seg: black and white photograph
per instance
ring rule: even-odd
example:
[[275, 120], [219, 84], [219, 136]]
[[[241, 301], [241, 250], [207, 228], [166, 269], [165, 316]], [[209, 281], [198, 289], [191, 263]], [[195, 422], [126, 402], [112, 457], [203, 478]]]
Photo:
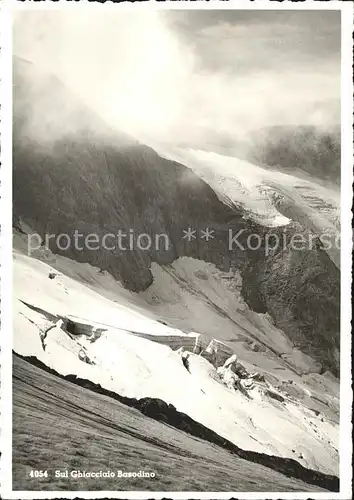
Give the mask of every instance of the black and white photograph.
[[[2, 410], [2, 459], [4, 498], [304, 498], [350, 499], [351, 422], [350, 328], [352, 137], [352, 2], [260, 2], [231, 2], [157, 2], [97, 4], [59, 2], [49, 7], [28, 2], [11, 9], [11, 68], [6, 70], [11, 93], [2, 109], [2, 133], [6, 125], [12, 136], [3, 146], [2, 174], [10, 208], [1, 211], [6, 240], [11, 254], [2, 261]], [[9, 147], [9, 165], [4, 159]]]

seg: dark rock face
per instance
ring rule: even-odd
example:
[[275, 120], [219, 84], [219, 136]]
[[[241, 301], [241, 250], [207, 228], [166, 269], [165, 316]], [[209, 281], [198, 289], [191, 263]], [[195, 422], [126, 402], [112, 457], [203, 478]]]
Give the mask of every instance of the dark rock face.
[[[106, 234], [113, 234], [106, 240], [108, 248], [114, 245], [114, 237], [120, 230], [125, 236], [120, 247], [110, 251], [101, 246], [99, 251], [86, 248], [79, 250], [72, 245], [66, 250], [62, 250], [50, 242], [53, 253], [60, 253], [81, 262], [87, 262], [106, 270], [134, 291], [145, 289], [151, 282], [152, 278], [149, 268], [152, 260], [166, 265], [183, 254], [213, 262], [220, 267], [227, 250], [225, 238], [218, 238], [212, 245], [197, 239], [189, 243], [183, 239], [183, 231], [190, 227], [194, 229], [218, 226], [228, 220], [236, 219], [242, 228], [241, 214], [233, 212], [221, 204], [212, 190], [184, 166], [163, 159], [147, 146], [133, 146], [122, 149], [98, 145], [92, 145], [81, 141], [71, 145], [63, 141], [55, 146], [56, 151], [49, 156], [38, 149], [27, 150], [17, 141], [14, 151], [14, 210], [41, 235], [66, 233], [73, 242], [75, 230], [84, 235], [96, 233], [101, 241]], [[151, 250], [139, 250], [136, 237], [147, 233], [152, 239]], [[156, 235], [167, 235], [169, 244], [167, 249], [164, 238]], [[129, 242], [130, 233], [133, 237], [133, 244]], [[160, 243], [154, 243], [157, 236]]]
[[262, 129], [253, 133], [251, 137], [253, 146], [248, 153], [248, 160], [258, 164], [260, 163], [272, 167], [280, 167], [290, 172], [295, 168], [322, 179], [340, 184], [341, 162], [340, 127], [339, 125], [327, 131], [320, 130], [312, 126], [275, 126]]
[[286, 249], [264, 259], [251, 262], [244, 271], [243, 280], [243, 294], [247, 302], [258, 312], [268, 312], [274, 319], [277, 327], [285, 331], [295, 346], [321, 363], [324, 369], [329, 369], [339, 376], [340, 323], [339, 319], [340, 287], [340, 273], [325, 251], [319, 249], [298, 251]]
[[[267, 229], [243, 218], [241, 210], [223, 205], [211, 188], [188, 168], [176, 162], [162, 158], [154, 150], [112, 130], [92, 112], [81, 103], [55, 78], [42, 75], [40, 88], [33, 84], [33, 64], [14, 59], [14, 105], [13, 198], [15, 223], [19, 216], [44, 238], [46, 234], [67, 234], [71, 241], [67, 249], [60, 249], [52, 239], [48, 242], [52, 251], [80, 262], [86, 262], [110, 273], [132, 291], [144, 290], [152, 283], [151, 262], [167, 264], [184, 255], [204, 260], [226, 270], [231, 265], [240, 269], [243, 277], [243, 292], [245, 299], [254, 310], [271, 313], [277, 326], [285, 331], [294, 342], [337, 374], [336, 350], [339, 345], [339, 273], [320, 249], [305, 252], [288, 250], [266, 256], [262, 247], [258, 250], [248, 250], [246, 242], [248, 236], [254, 232], [264, 238]], [[188, 227], [198, 231], [208, 228], [215, 230], [214, 239], [208, 242], [198, 237], [189, 242], [183, 236]], [[244, 229], [238, 240], [245, 250], [235, 247], [230, 251], [228, 247], [228, 232], [231, 228], [234, 234]], [[149, 250], [138, 249], [136, 236], [144, 233], [149, 235], [154, 243]], [[92, 250], [83, 244], [82, 238], [93, 233], [99, 238], [98, 249]], [[117, 248], [115, 236], [120, 231], [127, 236], [122, 242], [125, 249]], [[168, 235], [168, 249], [163, 238], [155, 245], [155, 235]], [[75, 231], [81, 235], [79, 245], [75, 245]], [[287, 227], [288, 235], [299, 227]], [[106, 249], [102, 244], [103, 237], [110, 235], [106, 240]]]
[[[106, 246], [111, 247], [118, 241], [113, 238], [120, 231], [125, 235], [119, 248], [112, 250], [106, 249], [100, 244], [99, 250], [90, 250], [87, 246], [81, 250], [76, 247], [83, 246], [83, 237], [78, 245], [71, 244], [67, 250], [62, 250], [51, 240], [49, 245], [52, 251], [69, 257], [81, 262], [87, 262], [109, 272], [131, 290], [143, 290], [151, 284], [152, 276], [149, 268], [152, 261], [166, 264], [183, 255], [204, 259], [221, 266], [227, 250], [225, 238], [216, 237], [213, 243], [197, 239], [188, 243], [183, 237], [183, 230], [217, 227], [231, 220], [239, 227], [243, 227], [242, 215], [221, 204], [212, 189], [183, 165], [163, 159], [152, 149], [112, 132], [109, 127], [81, 104], [74, 101], [68, 91], [64, 92], [62, 86], [57, 80], [48, 77], [47, 85], [57, 98], [64, 94], [70, 103], [70, 112], [58, 115], [57, 101], [52, 106], [45, 93], [41, 95], [27, 83], [28, 73], [27, 63], [15, 60], [13, 183], [14, 187], [13, 199], [15, 216], [19, 216], [43, 237], [47, 234], [67, 234], [73, 244], [75, 231], [85, 236], [94, 232], [101, 242], [104, 235], [111, 235], [106, 240]], [[35, 131], [42, 116], [45, 105], [48, 133], [56, 138], [48, 142], [46, 137], [39, 143]], [[137, 235], [146, 234], [152, 238], [151, 250], [139, 250], [137, 243]], [[78, 131], [74, 132], [71, 125], [66, 135], [66, 120], [77, 125]], [[156, 235], [168, 235], [168, 249], [162, 236], [155, 245]], [[58, 134], [59, 123], [52, 124], [47, 115], [52, 115], [53, 121], [62, 123], [62, 133]], [[38, 104], [38, 109], [28, 104], [32, 97]], [[24, 87], [30, 93], [24, 96]], [[65, 247], [65, 237], [60, 244]]]

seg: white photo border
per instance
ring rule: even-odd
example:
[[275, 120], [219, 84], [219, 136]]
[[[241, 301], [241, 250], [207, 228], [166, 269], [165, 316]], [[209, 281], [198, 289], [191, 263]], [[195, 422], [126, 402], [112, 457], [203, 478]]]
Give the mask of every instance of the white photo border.
[[[245, 499], [305, 499], [310, 498], [328, 500], [328, 498], [344, 500], [351, 498], [352, 474], [352, 434], [351, 411], [352, 403], [351, 340], [352, 216], [351, 210], [353, 195], [353, 9], [353, 2], [307, 0], [303, 2], [256, 0], [217, 0], [190, 2], [186, 1], [158, 2], [153, 0], [141, 2], [103, 3], [93, 3], [82, 0], [77, 2], [57, 1], [33, 2], [29, 1], [3, 0], [0, 9], [0, 42], [1, 142], [1, 238], [0, 242], [1, 286], [1, 441], [1, 497], [8, 499], [33, 499], [74, 498], [93, 499], [104, 498], [145, 499], [151, 498], [196, 499], [227, 499], [234, 497]], [[296, 492], [292, 493], [276, 492], [224, 492], [122, 491], [12, 491], [12, 484], [12, 15], [15, 10], [47, 10], [70, 9], [74, 12], [83, 9], [106, 9], [134, 10], [138, 9], [177, 10], [230, 10], [341, 10], [341, 16], [341, 269], [341, 318], [340, 365], [340, 492]]]

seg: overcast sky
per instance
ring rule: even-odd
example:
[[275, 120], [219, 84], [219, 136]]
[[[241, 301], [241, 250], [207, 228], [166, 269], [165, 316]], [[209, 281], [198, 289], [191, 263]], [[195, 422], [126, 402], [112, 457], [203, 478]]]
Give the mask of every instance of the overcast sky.
[[144, 11], [114, 13], [110, 10], [91, 10], [84, 12], [70, 11], [24, 11], [17, 14], [14, 25], [14, 53], [25, 58], [54, 73], [70, 88], [111, 124], [146, 140], [201, 142], [206, 131], [214, 131], [239, 136], [251, 130], [274, 124], [312, 124], [327, 127], [339, 122], [340, 104], [340, 12], [320, 11]]

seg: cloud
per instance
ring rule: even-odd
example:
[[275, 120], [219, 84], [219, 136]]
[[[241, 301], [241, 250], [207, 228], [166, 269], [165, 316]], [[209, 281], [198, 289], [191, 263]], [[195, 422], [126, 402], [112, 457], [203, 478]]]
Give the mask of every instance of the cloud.
[[[268, 125], [297, 123], [327, 126], [338, 120], [340, 89], [340, 53], [337, 42], [338, 23], [328, 22], [321, 16], [301, 21], [290, 13], [285, 24], [283, 15], [246, 17], [243, 12], [236, 18], [208, 14], [204, 21], [199, 12], [187, 14], [180, 11], [100, 11], [89, 9], [75, 16], [70, 11], [24, 11], [17, 14], [14, 26], [14, 52], [57, 76], [75, 93], [111, 125], [132, 134], [141, 139], [174, 143], [186, 141], [200, 143], [205, 129], [242, 135], [250, 130]], [[332, 38], [332, 44], [328, 45], [328, 37]]]

